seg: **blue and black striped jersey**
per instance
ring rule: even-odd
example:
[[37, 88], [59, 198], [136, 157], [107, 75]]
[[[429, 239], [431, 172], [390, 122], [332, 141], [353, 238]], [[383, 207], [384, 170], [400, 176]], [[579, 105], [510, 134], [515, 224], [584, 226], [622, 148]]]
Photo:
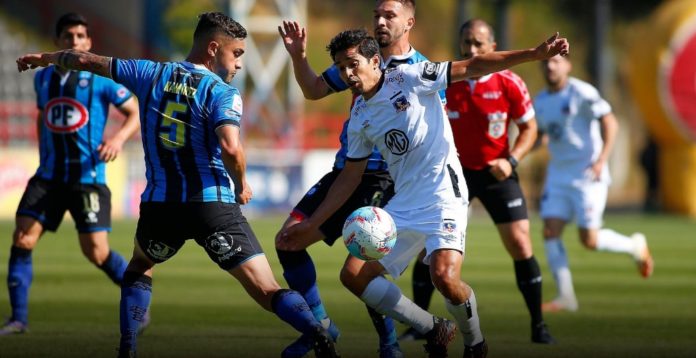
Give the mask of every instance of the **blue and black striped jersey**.
[[233, 203], [235, 199], [233, 184], [222, 161], [220, 145], [215, 130], [221, 126], [228, 125], [240, 126], [242, 111], [242, 100], [238, 90], [227, 84], [218, 76], [204, 67], [186, 62], [161, 63], [144, 60], [123, 60], [113, 59], [111, 66], [112, 78], [135, 93], [140, 103], [141, 129], [145, 156], [147, 185], [141, 196], [142, 202], [217, 202]]
[[105, 184], [105, 163], [99, 159], [97, 148], [101, 144], [108, 114], [109, 103], [119, 106], [131, 97], [131, 93], [124, 87], [107, 78], [83, 71], [69, 71], [62, 73], [52, 65], [37, 72], [34, 81], [38, 107], [41, 112], [39, 143], [40, 163], [36, 175], [47, 180], [69, 183], [98, 184]]
[[[416, 50], [412, 48], [407, 54], [400, 56], [392, 56], [382, 62], [381, 66], [384, 70], [396, 67], [403, 64], [411, 64], [428, 61], [426, 57]], [[340, 78], [339, 70], [334, 64], [324, 71], [321, 75], [324, 80], [331, 89], [335, 92], [340, 92], [347, 89], [348, 85]], [[347, 149], [347, 130], [348, 120], [344, 123], [340, 138], [340, 147], [335, 157], [334, 168], [341, 169], [345, 166]], [[386, 163], [375, 146], [372, 153], [368, 158], [367, 171], [379, 171], [388, 169]], [[446, 97], [444, 91], [440, 91], [440, 96], [444, 103]]]

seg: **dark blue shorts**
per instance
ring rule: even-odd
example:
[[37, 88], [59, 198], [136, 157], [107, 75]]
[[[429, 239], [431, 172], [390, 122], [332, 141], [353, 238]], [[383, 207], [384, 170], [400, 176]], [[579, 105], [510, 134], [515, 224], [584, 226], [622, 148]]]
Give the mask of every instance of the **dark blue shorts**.
[[163, 262], [174, 256], [187, 240], [193, 239], [204, 248], [210, 258], [224, 270], [231, 270], [252, 257], [263, 254], [263, 250], [246, 219], [242, 214], [238, 204], [214, 202], [167, 203], [163, 202], [142, 202], [140, 206], [140, 216], [137, 227], [136, 238], [140, 246], [151, 260], [157, 263]]
[[70, 184], [46, 180], [35, 176], [31, 178], [24, 193], [17, 210], [16, 216], [28, 216], [40, 221], [45, 231], [56, 231], [61, 223], [66, 210], [70, 212], [78, 232], [85, 233], [111, 230], [111, 192], [105, 184], [82, 184], [78, 183]]

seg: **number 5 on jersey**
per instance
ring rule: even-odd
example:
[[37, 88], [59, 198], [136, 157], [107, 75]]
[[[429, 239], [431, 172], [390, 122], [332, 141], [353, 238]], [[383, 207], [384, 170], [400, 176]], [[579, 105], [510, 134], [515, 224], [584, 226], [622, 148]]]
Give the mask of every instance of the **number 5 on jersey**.
[[185, 142], [186, 126], [188, 125], [185, 121], [175, 118], [177, 113], [188, 115], [188, 105], [173, 101], [168, 101], [161, 119], [161, 123], [159, 129], [159, 136], [161, 144], [166, 148], [170, 150], [177, 150], [185, 146]]

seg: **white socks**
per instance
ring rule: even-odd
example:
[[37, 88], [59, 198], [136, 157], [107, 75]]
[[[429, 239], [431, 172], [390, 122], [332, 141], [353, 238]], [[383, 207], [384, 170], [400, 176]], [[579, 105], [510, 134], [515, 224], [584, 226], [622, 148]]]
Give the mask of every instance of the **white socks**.
[[597, 238], [596, 247], [597, 251], [605, 251], [617, 253], [625, 253], [633, 256], [636, 249], [635, 241], [628, 237], [609, 229], [600, 229]]
[[469, 298], [464, 303], [457, 305], [452, 304], [449, 300], [445, 300], [447, 310], [451, 313], [457, 322], [463, 336], [464, 344], [467, 346], [472, 346], [481, 342], [484, 340], [483, 336], [481, 332], [477, 310], [477, 304], [473, 288], [472, 290], [469, 286], [470, 294]]
[[369, 283], [360, 298], [371, 307], [377, 311], [412, 327], [423, 335], [433, 329], [434, 323], [433, 315], [419, 307], [412, 301], [403, 295], [398, 286], [379, 275]]
[[559, 301], [570, 310], [577, 310], [577, 300], [574, 291], [571, 272], [569, 271], [567, 255], [562, 241], [558, 238], [552, 238], [544, 241], [547, 260], [557, 286], [558, 298], [555, 300]]

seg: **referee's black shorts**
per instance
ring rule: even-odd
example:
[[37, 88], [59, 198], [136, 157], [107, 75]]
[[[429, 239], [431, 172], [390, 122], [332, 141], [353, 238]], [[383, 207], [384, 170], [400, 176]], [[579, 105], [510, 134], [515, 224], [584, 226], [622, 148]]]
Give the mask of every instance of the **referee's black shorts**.
[[514, 170], [511, 176], [500, 182], [490, 173], [489, 168], [479, 170], [463, 169], [469, 193], [469, 202], [474, 198], [478, 198], [488, 212], [492, 219], [497, 224], [502, 224], [527, 219], [528, 215], [526, 204], [526, 200], [520, 186], [517, 173]]

